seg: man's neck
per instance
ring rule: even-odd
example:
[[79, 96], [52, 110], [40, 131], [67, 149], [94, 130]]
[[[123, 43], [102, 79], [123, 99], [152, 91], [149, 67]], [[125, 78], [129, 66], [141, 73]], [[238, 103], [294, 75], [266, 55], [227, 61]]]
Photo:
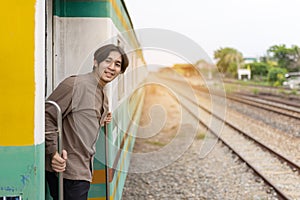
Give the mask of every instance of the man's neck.
[[98, 83], [101, 87], [104, 87], [107, 83], [102, 80], [101, 79], [99, 75], [99, 74], [94, 71], [93, 72], [93, 73]]

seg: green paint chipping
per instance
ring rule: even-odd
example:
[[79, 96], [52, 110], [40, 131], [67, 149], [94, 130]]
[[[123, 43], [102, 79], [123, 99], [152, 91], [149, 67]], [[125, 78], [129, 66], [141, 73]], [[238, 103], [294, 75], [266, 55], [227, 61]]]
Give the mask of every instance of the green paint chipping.
[[39, 145], [14, 147], [0, 147], [0, 159], [1, 163], [0, 168], [0, 196], [22, 196], [22, 199], [39, 200], [44, 199], [45, 195], [44, 176], [44, 143]]

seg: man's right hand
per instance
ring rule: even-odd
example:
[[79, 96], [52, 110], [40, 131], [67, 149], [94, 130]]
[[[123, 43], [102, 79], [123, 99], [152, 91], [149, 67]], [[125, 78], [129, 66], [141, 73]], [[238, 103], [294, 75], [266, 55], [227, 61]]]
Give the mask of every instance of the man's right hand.
[[51, 165], [53, 170], [56, 172], [61, 172], [65, 171], [67, 158], [67, 151], [65, 150], [62, 151], [62, 156], [59, 155], [58, 152], [56, 152], [52, 159]]

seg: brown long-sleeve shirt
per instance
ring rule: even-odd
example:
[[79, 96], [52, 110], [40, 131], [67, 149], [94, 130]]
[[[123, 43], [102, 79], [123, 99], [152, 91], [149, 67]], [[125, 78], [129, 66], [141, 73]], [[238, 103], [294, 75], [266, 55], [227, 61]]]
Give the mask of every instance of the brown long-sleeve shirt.
[[[99, 85], [97, 80], [93, 73], [90, 73], [82, 75], [69, 77], [62, 81], [49, 97], [48, 99], [56, 102], [61, 107], [63, 121], [62, 124], [62, 147], [68, 152], [67, 166], [62, 177], [73, 180], [83, 180], [92, 181], [92, 174], [91, 170], [93, 157], [95, 153], [95, 144], [98, 138], [99, 130], [108, 110], [108, 105], [106, 96], [104, 95], [103, 88]], [[45, 113], [45, 127], [46, 133], [45, 138], [46, 142], [46, 154], [45, 167], [47, 171], [52, 171], [51, 162], [52, 156], [57, 150], [57, 133], [52, 132], [57, 129], [57, 116], [55, 107], [49, 104], [46, 104]]]

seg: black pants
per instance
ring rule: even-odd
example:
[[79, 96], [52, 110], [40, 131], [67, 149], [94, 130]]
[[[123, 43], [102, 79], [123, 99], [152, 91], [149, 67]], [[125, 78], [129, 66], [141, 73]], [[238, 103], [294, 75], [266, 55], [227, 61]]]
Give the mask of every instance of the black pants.
[[[64, 179], [64, 200], [87, 200], [88, 196], [88, 192], [90, 187], [90, 182], [81, 180], [74, 180]], [[58, 178], [54, 172], [50, 172], [46, 171], [45, 173], [46, 177], [46, 180], [49, 186], [50, 192], [51, 195], [54, 200], [58, 200]]]

